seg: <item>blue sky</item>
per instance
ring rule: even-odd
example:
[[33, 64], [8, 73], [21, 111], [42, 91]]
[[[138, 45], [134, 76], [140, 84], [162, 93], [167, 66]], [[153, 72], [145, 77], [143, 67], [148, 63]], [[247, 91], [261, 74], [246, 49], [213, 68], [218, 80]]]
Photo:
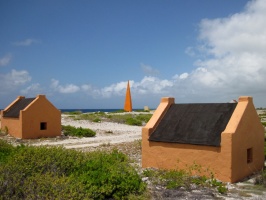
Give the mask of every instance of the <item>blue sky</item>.
[[252, 96], [256, 107], [266, 107], [266, 1], [262, 0], [200, 0], [71, 0], [0, 0], [0, 108], [4, 108], [18, 96], [34, 97], [38, 94], [45, 94], [50, 101], [58, 108], [123, 108], [127, 81], [130, 80], [133, 108], [142, 108], [146, 106], [153, 108], [157, 107], [162, 97], [170, 96], [175, 98], [175, 103], [205, 103], [228, 102], [241, 96]]

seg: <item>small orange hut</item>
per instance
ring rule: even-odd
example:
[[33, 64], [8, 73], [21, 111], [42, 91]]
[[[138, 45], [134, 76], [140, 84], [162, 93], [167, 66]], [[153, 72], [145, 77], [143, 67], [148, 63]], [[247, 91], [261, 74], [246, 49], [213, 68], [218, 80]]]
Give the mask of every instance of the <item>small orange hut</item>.
[[25, 139], [29, 139], [45, 137], [55, 137], [61, 135], [61, 113], [51, 102], [46, 99], [45, 95], [39, 95], [35, 98], [25, 98], [24, 96], [20, 96], [9, 105], [5, 109], [1, 111], [1, 128], [6, 129], [11, 136], [18, 138]]
[[162, 98], [161, 102], [150, 120], [142, 130], [142, 167], [145, 168], [151, 167], [165, 169], [184, 169], [195, 164], [199, 165], [203, 168], [201, 174], [204, 170], [208, 170], [214, 174], [215, 178], [225, 182], [236, 182], [262, 169], [264, 165], [264, 130], [254, 106], [252, 97], [242, 96], [237, 103], [187, 104], [175, 104], [174, 98]]

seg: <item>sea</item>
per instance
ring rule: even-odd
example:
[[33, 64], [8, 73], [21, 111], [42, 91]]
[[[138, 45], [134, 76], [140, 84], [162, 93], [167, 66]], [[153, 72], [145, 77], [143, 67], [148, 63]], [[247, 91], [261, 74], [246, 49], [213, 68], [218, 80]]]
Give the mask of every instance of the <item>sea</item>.
[[[123, 110], [122, 108], [120, 109], [58, 109], [62, 112], [61, 113], [69, 112], [73, 112], [77, 111], [83, 113], [98, 112], [114, 112]], [[143, 108], [141, 109], [134, 109], [131, 111], [139, 111], [143, 110]], [[5, 108], [1, 109], [0, 110], [5, 110], [3, 109]]]
[[[114, 112], [124, 110], [122, 109], [58, 109], [62, 112], [60, 113], [71, 112], [75, 112], [77, 111], [83, 113], [98, 112]], [[144, 109], [134, 109], [131, 111], [139, 111]]]

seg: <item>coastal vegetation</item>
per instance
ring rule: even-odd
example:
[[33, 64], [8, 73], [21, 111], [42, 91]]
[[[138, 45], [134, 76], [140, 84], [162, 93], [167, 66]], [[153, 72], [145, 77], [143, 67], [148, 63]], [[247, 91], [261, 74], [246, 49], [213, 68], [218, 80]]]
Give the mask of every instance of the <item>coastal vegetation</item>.
[[110, 112], [110, 113], [103, 112], [83, 113], [79, 111], [74, 111], [72, 112], [64, 113], [74, 120], [88, 120], [92, 122], [110, 122], [121, 123], [130, 125], [141, 126], [147, 123], [152, 116], [152, 114], [151, 113], [142, 111], [129, 113], [121, 111]]
[[84, 128], [80, 127], [77, 128], [73, 126], [68, 125], [66, 126], [62, 125], [62, 131], [65, 136], [69, 136], [84, 137], [92, 137], [96, 135], [96, 132], [88, 128]]
[[148, 169], [144, 170], [143, 174], [151, 180], [153, 184], [158, 185], [160, 185], [167, 188], [168, 189], [174, 189], [182, 187], [189, 191], [194, 187], [209, 187], [216, 188], [219, 193], [224, 194], [227, 192], [226, 184], [214, 178], [213, 174], [210, 171], [206, 173], [208, 175], [200, 176], [194, 175], [201, 172], [203, 168], [195, 163], [191, 166], [188, 166], [186, 170], [180, 170], [176, 169], [172, 170], [156, 169]]
[[65, 149], [61, 147], [42, 147], [24, 146], [22, 145], [15, 147], [0, 139], [0, 199], [130, 199], [130, 196], [136, 196], [136, 198], [142, 195], [145, 190], [146, 186], [142, 181], [140, 176], [131, 164], [130, 166], [128, 157], [124, 154], [114, 149], [110, 152], [100, 151], [86, 152], [88, 153]]
[[[195, 189], [208, 188], [221, 194], [226, 194], [228, 191], [226, 184], [215, 179], [210, 171], [204, 176], [196, 176], [195, 173], [202, 170], [201, 166], [195, 164], [192, 166], [188, 166], [186, 170], [181, 170], [177, 169], [171, 170], [161, 170], [150, 168], [143, 171], [138, 171], [138, 167], [133, 164], [134, 162], [129, 156], [135, 154], [131, 151], [141, 151], [141, 141], [135, 142], [131, 149], [126, 145], [122, 145], [125, 150], [116, 148], [109, 146], [104, 146], [99, 150], [85, 152], [65, 149], [61, 147], [39, 147], [25, 146], [21, 145], [16, 147], [0, 139], [0, 199], [132, 199], [151, 199], [150, 189], [147, 188], [146, 183], [150, 183], [156, 188], [166, 188], [169, 192], [182, 188], [181, 191], [191, 191]], [[254, 187], [262, 189], [266, 187], [266, 171], [264, 170], [255, 178]], [[243, 190], [241, 195], [248, 195], [248, 193], [244, 194]]]

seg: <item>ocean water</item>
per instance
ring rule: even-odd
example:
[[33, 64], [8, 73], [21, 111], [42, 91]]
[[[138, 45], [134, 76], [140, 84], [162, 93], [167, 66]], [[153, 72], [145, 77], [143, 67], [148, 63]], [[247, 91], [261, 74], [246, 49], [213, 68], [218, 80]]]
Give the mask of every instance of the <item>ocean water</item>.
[[[123, 110], [122, 108], [120, 109], [58, 109], [62, 112], [60, 113], [69, 112], [79, 111], [83, 113], [94, 112], [113, 112]], [[139, 111], [144, 109], [133, 109], [133, 111]], [[1, 109], [0, 110], [5, 110], [3, 109], [5, 108]]]
[[[62, 112], [61, 113], [67, 112], [71, 112], [78, 111], [83, 113], [94, 112], [113, 112], [122, 110], [124, 109], [58, 109]], [[139, 110], [137, 111], [142, 110], [144, 109], [133, 109], [133, 111], [136, 111]]]

